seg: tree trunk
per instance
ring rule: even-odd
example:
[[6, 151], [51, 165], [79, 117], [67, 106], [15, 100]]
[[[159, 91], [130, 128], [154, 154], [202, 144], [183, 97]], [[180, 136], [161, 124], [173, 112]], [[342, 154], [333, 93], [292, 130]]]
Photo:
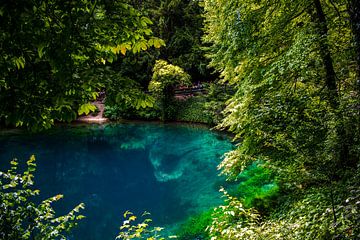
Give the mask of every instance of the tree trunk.
[[357, 93], [360, 94], [360, 1], [358, 0], [348, 0], [348, 10], [350, 18], [350, 22], [352, 30], [354, 42], [355, 44], [355, 54], [357, 66], [356, 70], [357, 74], [357, 79], [356, 83]]
[[[350, 152], [349, 142], [351, 142], [351, 138], [347, 132], [345, 128], [342, 114], [339, 110], [339, 95], [337, 89], [336, 80], [336, 76], [330, 51], [327, 38], [328, 34], [328, 27], [325, 15], [320, 0], [313, 0], [315, 6], [316, 12], [316, 16], [318, 24], [318, 29], [320, 37], [319, 46], [320, 44], [320, 53], [324, 64], [326, 75], [325, 83], [328, 90], [328, 95], [330, 103], [337, 116], [339, 122], [341, 123], [336, 127], [336, 131], [339, 139], [339, 164], [341, 164], [349, 166]], [[348, 0], [351, 1], [359, 1], [357, 0]]]
[[333, 108], [338, 108], [338, 95], [336, 83], [336, 75], [334, 69], [330, 51], [329, 46], [327, 41], [328, 29], [326, 20], [324, 12], [320, 2], [320, 0], [313, 0], [315, 6], [318, 25], [318, 29], [320, 37], [320, 53], [324, 64], [326, 75], [326, 86], [329, 91], [329, 100]]

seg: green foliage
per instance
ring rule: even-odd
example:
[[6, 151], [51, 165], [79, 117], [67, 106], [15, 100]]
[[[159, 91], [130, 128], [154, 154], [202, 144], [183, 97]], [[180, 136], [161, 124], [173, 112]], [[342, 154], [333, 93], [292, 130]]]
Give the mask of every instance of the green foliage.
[[[107, 88], [106, 115], [112, 119], [133, 117], [171, 119], [219, 124], [219, 129], [230, 130], [238, 142], [237, 149], [227, 153], [219, 168], [230, 180], [241, 180], [234, 197], [223, 190], [227, 203], [215, 210], [209, 232], [212, 239], [359, 239], [359, 191], [355, 176], [359, 176], [360, 143], [359, 84], [359, 36], [355, 1], [296, 0], [266, 1], [248, 0], [244, 1], [228, 0], [181, 1], [177, 0], [113, 1], [75, 1], [65, 2], [54, 0], [45, 2], [37, 1], [8, 1], [0, 4], [0, 118], [0, 122], [37, 130], [50, 127], [56, 121], [71, 121], [79, 114], [95, 110], [89, 101], [96, 98], [98, 89]], [[190, 98], [185, 101], [174, 101], [174, 87], [179, 84], [190, 84], [190, 72], [194, 77], [209, 75], [205, 65], [208, 61], [201, 56], [205, 49], [210, 62], [209, 67], [216, 69], [221, 78], [219, 83], [210, 85], [207, 96]], [[123, 226], [126, 231], [120, 237], [137, 238], [147, 227], [147, 221], [134, 226], [127, 224], [135, 220], [132, 214]], [[271, 200], [278, 195], [279, 187], [283, 190], [283, 208], [273, 205]], [[153, 74], [149, 86], [152, 96], [145, 94], [141, 86], [147, 85], [153, 64]], [[151, 20], [139, 13], [143, 10], [157, 23], [150, 30]], [[257, 159], [262, 159], [266, 167], [253, 167]], [[134, 55], [152, 46], [156, 49], [139, 56]], [[174, 66], [156, 58], [168, 59]], [[204, 30], [204, 45], [199, 41]], [[165, 40], [152, 36], [153, 31]], [[134, 2], [135, 8], [131, 7], [127, 2]]]
[[[190, 96], [184, 99], [177, 99], [170, 97], [166, 101], [166, 108], [167, 120], [182, 121], [186, 122], [201, 123], [213, 125], [219, 121], [222, 116], [221, 112], [225, 106], [225, 100], [228, 96], [228, 90], [221, 87], [216, 86], [216, 84], [212, 84], [206, 88], [210, 90], [208, 94], [202, 94], [194, 96]], [[121, 88], [112, 87], [108, 94], [105, 110], [105, 116], [112, 120], [125, 119], [161, 120], [161, 99], [157, 93], [157, 100], [152, 107], [136, 109], [131, 105], [134, 102], [130, 101], [128, 105], [120, 102], [112, 101], [113, 92], [121, 94]], [[136, 98], [141, 99], [138, 95]], [[113, 91], [116, 89], [120, 89], [117, 91]], [[128, 79], [127, 83], [130, 83]], [[118, 84], [121, 81], [117, 81]]]
[[223, 188], [219, 191], [223, 192], [225, 199], [225, 204], [218, 207], [214, 209], [213, 218], [211, 225], [209, 225], [208, 229], [210, 236], [212, 240], [223, 239], [247, 239], [244, 232], [256, 226], [258, 222], [260, 217], [256, 210], [252, 209], [248, 209], [244, 208], [242, 202], [236, 198], [229, 195]]
[[[165, 238], [161, 236], [161, 231], [164, 229], [159, 227], [150, 228], [149, 223], [153, 221], [152, 220], [148, 218], [144, 219], [143, 221], [136, 224], [134, 224], [137, 218], [134, 214], [128, 211], [127, 210], [124, 214], [125, 221], [124, 219], [122, 226], [120, 228], [121, 232], [119, 234], [116, 238], [117, 239], [121, 239], [125, 240], [136, 239], [158, 240], [165, 240]], [[142, 213], [142, 218], [150, 214], [147, 212]]]
[[107, 91], [106, 102], [106, 106], [112, 106], [116, 105], [124, 109], [134, 109], [138, 110], [142, 108], [153, 107], [155, 99], [151, 95], [147, 94], [143, 91], [138, 83], [131, 79], [122, 76], [118, 73], [116, 73], [110, 70], [108, 75], [109, 77], [106, 86]]
[[[260, 3], [255, 1], [244, 2], [230, 1], [228, 5], [218, 1], [203, 1], [206, 12], [206, 33], [205, 40], [210, 43], [209, 56], [212, 60], [211, 65], [220, 70], [224, 81], [231, 83], [236, 89], [236, 93], [227, 103], [224, 120], [220, 127], [224, 129], [228, 129], [236, 134], [236, 139], [242, 140], [235, 157], [226, 159], [226, 164], [222, 164], [224, 173], [237, 175], [249, 162], [258, 159], [271, 160], [273, 164], [289, 169], [303, 169], [296, 173], [290, 170], [285, 174], [293, 173], [294, 182], [301, 180], [310, 181], [309, 176], [316, 178], [317, 172], [327, 175], [336, 164], [341, 165], [343, 161], [347, 161], [353, 166], [358, 158], [358, 142], [349, 139], [358, 139], [359, 129], [349, 122], [343, 122], [350, 114], [355, 122], [359, 120], [355, 113], [354, 104], [347, 95], [354, 89], [353, 67], [344, 62], [345, 57], [341, 51], [334, 55], [334, 60], [341, 59], [335, 67], [337, 77], [342, 79], [347, 84], [341, 88], [340, 104], [336, 110], [333, 106], [334, 96], [330, 94], [331, 90], [326, 83], [327, 75], [324, 64], [321, 60], [323, 39], [319, 35], [318, 24], [314, 12], [315, 5], [297, 1], [286, 1], [276, 4], [269, 2]], [[333, 39], [342, 42], [349, 38], [349, 29], [329, 6], [322, 2], [327, 14], [338, 21], [329, 26], [329, 47], [347, 49], [346, 45], [337, 46]], [[344, 146], [344, 138], [352, 143]], [[336, 7], [343, 8], [343, 3], [339, 3]], [[346, 160], [345, 152], [347, 146], [348, 156]], [[343, 111], [342, 105], [348, 107]], [[328, 168], [327, 173], [321, 170]], [[293, 11], [286, 9], [299, 9]], [[335, 148], [337, 153], [333, 154]]]
[[104, 117], [105, 117], [111, 120], [120, 120], [122, 117], [124, 113], [123, 114], [123, 109], [115, 105], [113, 106], [105, 106], [104, 113]]
[[201, 40], [203, 24], [202, 10], [196, 1], [164, 0], [166, 1], [158, 1], [158, 7], [154, 9], [153, 17], [157, 23], [154, 30], [157, 33], [166, 41], [167, 46], [161, 50], [161, 57], [168, 59], [172, 63], [181, 67], [195, 79], [201, 79], [210, 75], [207, 66], [208, 60], [204, 57], [204, 53]]
[[168, 88], [172, 88], [176, 85], [186, 85], [190, 84], [190, 77], [184, 70], [177, 66], [168, 63], [164, 60], [158, 60], [155, 65], [153, 69], [153, 74], [152, 79], [149, 85], [149, 90], [153, 93], [158, 94], [164, 96], [168, 94], [167, 92]]
[[[299, 199], [295, 196], [289, 197], [287, 202], [283, 203], [281, 207], [268, 218], [258, 222], [258, 224], [248, 225], [244, 227], [242, 219], [233, 219], [222, 222], [223, 225], [227, 224], [227, 228], [224, 232], [222, 226], [212, 224], [212, 227], [216, 228], [211, 236], [216, 236], [221, 229], [222, 239], [236, 239], [232, 236], [237, 236], [237, 239], [269, 239], [271, 240], [280, 239], [356, 239], [359, 237], [358, 224], [358, 217], [359, 207], [354, 204], [359, 195], [354, 189], [352, 192], [352, 197], [348, 198], [332, 207], [328, 192], [332, 189], [321, 189], [317, 188], [310, 191]], [[218, 219], [214, 218], [215, 223], [218, 224]], [[335, 211], [336, 221], [334, 221], [334, 213]]]
[[134, 7], [139, 9], [143, 13], [147, 15], [154, 23], [151, 27], [155, 35], [159, 36], [166, 42], [166, 46], [147, 53], [133, 56], [119, 61], [120, 69], [125, 75], [142, 82], [143, 86], [146, 86], [150, 80], [149, 78], [156, 59], [167, 59], [173, 64], [179, 66], [192, 76], [193, 81], [202, 80], [208, 80], [214, 78], [211, 74], [212, 70], [207, 68], [208, 61], [204, 56], [204, 51], [201, 39], [203, 32], [203, 16], [202, 18], [203, 9], [199, 6], [197, 1], [190, 1], [166, 0], [162, 1], [152, 0], [145, 0], [141, 1], [132, 1]]
[[100, 112], [99, 108], [96, 106], [95, 105], [95, 109], [91, 114], [91, 116], [95, 116], [94, 117], [98, 115]]
[[55, 120], [62, 121], [70, 121], [75, 119], [78, 111], [82, 112], [90, 110], [87, 102], [96, 98], [98, 90], [104, 87], [103, 80], [98, 74], [103, 68], [103, 64], [110, 64], [118, 58], [120, 54], [125, 55], [129, 50], [135, 53], [145, 50], [153, 46], [157, 48], [163, 46], [164, 42], [160, 39], [152, 36], [150, 25], [153, 23], [124, 1], [108, 1], [104, 0], [96, 1], [70, 1], [66, 2], [55, 0], [45, 1], [9, 1], [1, 3], [0, 28], [2, 33], [0, 37], [0, 89], [0, 121], [9, 125], [22, 126], [33, 130], [37, 130], [51, 127]]
[[157, 60], [153, 70], [153, 74], [151, 82], [149, 84], [149, 90], [157, 99], [160, 105], [161, 113], [161, 119], [166, 120], [170, 119], [171, 113], [172, 112], [171, 105], [172, 101], [174, 101], [174, 89], [176, 85], [186, 85], [190, 84], [190, 77], [184, 70], [177, 66], [172, 65], [163, 60]]
[[226, 102], [231, 96], [233, 92], [233, 88], [232, 87], [225, 84], [224, 85], [220, 83], [211, 83], [205, 87], [207, 92], [206, 97], [206, 101], [204, 104], [205, 111], [205, 115], [206, 115], [210, 116], [211, 122], [208, 122], [212, 125], [216, 125], [220, 124], [224, 117], [224, 116], [223, 112], [226, 106]]
[[[167, 102], [167, 120], [181, 121], [188, 122], [210, 124], [214, 123], [209, 112], [205, 109], [206, 99], [204, 96], [198, 96], [196, 97], [191, 97], [184, 100], [179, 100], [173, 99]], [[156, 102], [153, 107], [144, 108], [136, 109], [125, 105], [117, 104], [110, 106], [105, 106], [105, 116], [112, 120], [129, 119], [152, 120], [157, 120], [161, 119], [161, 110]]]
[[350, 194], [348, 198], [346, 199], [344, 203], [337, 206], [336, 212], [340, 215], [338, 220], [336, 223], [340, 229], [340, 233], [335, 236], [340, 238], [345, 236], [351, 239], [356, 239], [360, 238], [360, 189], [352, 186], [349, 190]]
[[[292, 1], [234, 1], [209, 0], [201, 2], [205, 10], [205, 32], [204, 41], [209, 44], [207, 55], [211, 61], [210, 65], [220, 72], [221, 82], [232, 86], [236, 91], [227, 102], [219, 128], [229, 130], [235, 134], [235, 140], [239, 141], [238, 148], [226, 154], [225, 158], [219, 167], [229, 180], [237, 179], [242, 174], [250, 173], [245, 169], [261, 158], [277, 177], [277, 182], [283, 191], [283, 197], [289, 201], [289, 208], [283, 209], [270, 203], [262, 206], [271, 217], [256, 225], [244, 226], [238, 220], [222, 218], [222, 222], [214, 218], [211, 235], [220, 239], [324, 239], [341, 238], [354, 239], [354, 218], [349, 222], [336, 211], [335, 218], [331, 216], [331, 209], [337, 209], [346, 198], [346, 194], [340, 190], [351, 185], [342, 183], [357, 174], [360, 152], [359, 95], [354, 48], [349, 44], [352, 40], [346, 1], [325, 1], [321, 0], [307, 1], [300, 0]], [[251, 177], [239, 188], [245, 196], [250, 192], [267, 195], [249, 187], [257, 181], [268, 181], [266, 174]], [[252, 198], [240, 197], [236, 200], [247, 206], [253, 205]], [[334, 192], [332, 198], [328, 195], [330, 183]], [[268, 192], [275, 195], [278, 189], [274, 188]], [[348, 227], [338, 227], [340, 223]]]
[[151, 108], [145, 108], [143, 109], [141, 108], [137, 110], [133, 108], [126, 108], [122, 107], [119, 105], [115, 105], [111, 106], [105, 106], [104, 116], [112, 120], [132, 119], [139, 120], [159, 120], [160, 118], [160, 109], [159, 109], [155, 106]]
[[31, 156], [27, 163], [27, 168], [23, 173], [19, 173], [19, 162], [15, 159], [10, 162], [12, 168], [6, 172], [0, 171], [0, 239], [37, 239], [42, 240], [46, 239], [50, 240], [57, 239], [66, 239], [66, 233], [78, 224], [76, 222], [85, 216], [79, 215], [79, 211], [84, 208], [84, 204], [80, 204], [67, 214], [56, 218], [54, 210], [51, 205], [62, 198], [62, 195], [55, 196], [36, 204], [35, 197], [39, 195], [39, 190], [33, 189], [34, 182], [34, 178], [33, 174], [36, 170], [35, 157]]
[[209, 124], [207, 125], [214, 125], [218, 124], [222, 120], [223, 116], [222, 112], [225, 107], [225, 103], [228, 98], [230, 98], [230, 94], [231, 88], [222, 86], [214, 83], [204, 84], [204, 86], [206, 93], [201, 93], [197, 95], [188, 97], [184, 99], [180, 99], [172, 100], [170, 104], [171, 110], [172, 115], [170, 115], [169, 119], [180, 121]]
[[238, 175], [237, 180], [240, 183], [236, 185], [236, 190], [234, 190], [234, 194], [243, 202], [244, 207], [249, 208], [253, 207], [263, 213], [275, 205], [274, 201], [279, 194], [279, 187], [275, 180], [274, 173], [268, 168], [264, 166], [259, 162], [256, 162], [249, 166], [243, 171]]
[[173, 119], [177, 121], [183, 121], [187, 122], [200, 123], [211, 124], [212, 122], [211, 116], [204, 111], [206, 111], [205, 106], [206, 102], [206, 98], [203, 96], [196, 96], [194, 97], [190, 97], [184, 100], [176, 100], [173, 104], [175, 109], [174, 110], [174, 115], [175, 115]]
[[105, 113], [104, 111], [105, 116], [112, 120], [141, 118], [150, 119], [156, 118], [157, 115], [153, 116], [156, 111], [155, 102], [155, 98], [149, 94], [146, 94], [142, 89], [139, 83], [129, 78], [121, 76], [121, 73], [117, 73], [111, 70], [109, 70], [108, 78], [106, 86], [106, 102]]
[[176, 232], [177, 239], [181, 240], [196, 239], [201, 240], [205, 240], [210, 239], [209, 236], [208, 232], [206, 231], [207, 227], [211, 224], [213, 210], [210, 210], [194, 216], [192, 216], [185, 221], [179, 228]]
[[83, 114], [87, 115], [91, 112], [92, 112], [96, 111], [97, 107], [94, 105], [90, 103], [86, 103], [82, 105], [81, 105], [78, 110], [78, 115], [82, 115]]

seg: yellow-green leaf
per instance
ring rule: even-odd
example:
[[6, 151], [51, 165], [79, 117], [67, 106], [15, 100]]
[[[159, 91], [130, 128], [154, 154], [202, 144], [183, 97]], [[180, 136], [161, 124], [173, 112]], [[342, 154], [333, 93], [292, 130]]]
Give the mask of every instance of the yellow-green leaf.
[[88, 103], [86, 103], [84, 104], [79, 107], [78, 114], [80, 115], [84, 114], [88, 115], [91, 112], [96, 110], [96, 106], [92, 105], [94, 104]]

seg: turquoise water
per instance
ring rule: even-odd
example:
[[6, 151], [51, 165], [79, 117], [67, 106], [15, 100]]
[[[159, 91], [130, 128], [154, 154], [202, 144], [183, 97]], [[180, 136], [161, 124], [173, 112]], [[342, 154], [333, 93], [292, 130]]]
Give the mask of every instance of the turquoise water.
[[227, 137], [210, 131], [204, 127], [173, 124], [159, 124], [130, 123], [126, 124], [90, 125], [85, 126], [59, 127], [42, 134], [0, 134], [0, 166], [3, 171], [8, 165], [9, 160], [15, 157], [24, 161], [28, 159], [31, 154], [35, 154], [38, 168], [35, 177], [36, 187], [40, 189], [42, 200], [60, 193], [64, 195], [64, 199], [55, 204], [55, 208], [58, 214], [65, 213], [81, 202], [85, 203], [85, 210], [81, 213], [86, 216], [68, 238], [80, 240], [87, 240], [114, 239], [118, 232], [123, 220], [122, 213], [129, 210], [140, 216], [144, 211], [150, 212], [155, 226], [163, 226], [168, 229], [172, 229], [191, 215], [201, 212], [221, 203], [221, 199], [218, 190], [224, 179], [218, 176], [216, 167], [221, 160], [223, 154], [233, 148]]

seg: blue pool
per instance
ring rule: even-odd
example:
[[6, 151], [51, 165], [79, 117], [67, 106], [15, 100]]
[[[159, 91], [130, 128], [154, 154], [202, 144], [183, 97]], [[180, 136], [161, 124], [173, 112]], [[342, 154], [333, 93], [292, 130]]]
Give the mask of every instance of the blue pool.
[[144, 211], [150, 212], [155, 225], [171, 229], [188, 217], [206, 210], [221, 203], [219, 188], [224, 182], [223, 178], [218, 176], [217, 166], [221, 160], [223, 154], [234, 147], [227, 136], [211, 131], [204, 127], [180, 124], [136, 123], [121, 124], [66, 126], [60, 126], [40, 134], [33, 134], [17, 132], [5, 132], [0, 134], [0, 167], [2, 171], [8, 167], [8, 163], [13, 157], [25, 162], [32, 153], [36, 155], [37, 170], [35, 174], [35, 183], [37, 188], [41, 189], [41, 200], [60, 193], [65, 197], [54, 206], [58, 214], [65, 213], [81, 202], [85, 203], [85, 208], [82, 213], [86, 218], [80, 221], [79, 225], [68, 237], [69, 239], [86, 240], [115, 239], [123, 220], [123, 212], [129, 210], [140, 216]]

